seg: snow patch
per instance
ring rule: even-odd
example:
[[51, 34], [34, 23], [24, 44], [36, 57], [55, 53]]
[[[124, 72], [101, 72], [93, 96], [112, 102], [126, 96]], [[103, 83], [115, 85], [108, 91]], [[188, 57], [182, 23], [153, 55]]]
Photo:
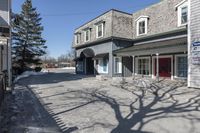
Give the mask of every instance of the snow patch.
[[71, 69], [75, 69], [75, 67], [65, 67], [60, 69], [67, 69], [67, 70]]
[[19, 80], [23, 78], [24, 78], [35, 75], [43, 75], [47, 73], [48, 71], [49, 70], [44, 70], [46, 69], [42, 70], [41, 72], [30, 71], [26, 71], [24, 72], [20, 75], [15, 78], [14, 83], [15, 83]]

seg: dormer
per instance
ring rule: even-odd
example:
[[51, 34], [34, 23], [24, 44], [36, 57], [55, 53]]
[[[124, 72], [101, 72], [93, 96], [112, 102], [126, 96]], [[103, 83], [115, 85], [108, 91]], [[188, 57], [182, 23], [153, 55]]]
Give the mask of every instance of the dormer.
[[148, 30], [148, 22], [149, 16], [141, 16], [139, 17], [135, 20], [136, 24], [136, 30], [137, 36], [139, 36], [147, 34]]
[[104, 33], [105, 29], [105, 22], [106, 21], [102, 20], [100, 21], [96, 23], [95, 22], [96, 28], [96, 38], [102, 38], [104, 36], [105, 32]]
[[81, 40], [81, 32], [77, 32], [73, 35], [75, 35], [75, 45], [76, 45], [80, 44]]
[[178, 3], [175, 7], [176, 11], [177, 9], [177, 15], [178, 13], [177, 17], [178, 15], [178, 27], [187, 25], [188, 19], [188, 1], [186, 0], [181, 1], [179, 4]]
[[84, 42], [89, 42], [91, 39], [91, 32], [92, 28], [90, 27], [86, 27], [88, 28], [83, 29], [84, 33]]

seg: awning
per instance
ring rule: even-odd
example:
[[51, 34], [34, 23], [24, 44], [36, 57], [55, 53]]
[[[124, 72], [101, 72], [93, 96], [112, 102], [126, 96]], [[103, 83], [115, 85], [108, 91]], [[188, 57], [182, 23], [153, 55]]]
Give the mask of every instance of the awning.
[[170, 40], [159, 42], [155, 42], [142, 44], [136, 45], [126, 48], [115, 51], [114, 50], [114, 54], [118, 55], [119, 56], [136, 56], [149, 55], [153, 55], [157, 53], [162, 54], [174, 53], [187, 52], [187, 38], [182, 38], [178, 39]]
[[99, 54], [95, 55], [94, 59], [99, 59], [109, 57], [109, 53], [102, 53], [104, 54]]

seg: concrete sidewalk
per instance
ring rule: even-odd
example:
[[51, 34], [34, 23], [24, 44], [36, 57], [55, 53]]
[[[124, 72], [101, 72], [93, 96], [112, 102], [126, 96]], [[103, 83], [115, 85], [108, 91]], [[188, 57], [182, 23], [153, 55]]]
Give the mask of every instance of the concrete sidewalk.
[[57, 125], [55, 121], [51, 117], [41, 104], [32, 92], [27, 86], [21, 85], [16, 85], [12, 95], [10, 94], [7, 95], [4, 104], [3, 109], [1, 113], [2, 117], [1, 123], [0, 130], [1, 133], [57, 133], [61, 132], [60, 128]]

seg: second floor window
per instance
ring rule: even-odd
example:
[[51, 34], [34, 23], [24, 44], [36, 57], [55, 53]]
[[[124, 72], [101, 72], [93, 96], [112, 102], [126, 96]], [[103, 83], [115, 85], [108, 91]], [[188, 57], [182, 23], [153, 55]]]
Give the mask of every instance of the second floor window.
[[96, 34], [97, 38], [103, 37], [104, 29], [104, 23], [100, 23], [100, 24], [96, 26]]
[[147, 34], [147, 28], [148, 16], [143, 16], [139, 18], [136, 20], [136, 25], [137, 29], [136, 27], [137, 31], [137, 36], [138, 36], [142, 35]]
[[139, 28], [138, 31], [139, 29], [139, 34], [145, 34], [145, 21], [141, 21], [140, 23], [139, 21]]
[[85, 42], [91, 41], [90, 40], [90, 29], [89, 29], [85, 31]]
[[186, 24], [187, 22], [188, 13], [188, 9], [186, 5], [185, 8], [184, 6], [181, 10], [181, 24]]
[[76, 44], [79, 44], [81, 40], [81, 34], [79, 32], [77, 35], [76, 33], [75, 40]]
[[182, 4], [178, 6], [178, 26], [183, 26], [187, 24], [188, 20], [188, 6], [187, 2], [186, 2], [182, 3]]

